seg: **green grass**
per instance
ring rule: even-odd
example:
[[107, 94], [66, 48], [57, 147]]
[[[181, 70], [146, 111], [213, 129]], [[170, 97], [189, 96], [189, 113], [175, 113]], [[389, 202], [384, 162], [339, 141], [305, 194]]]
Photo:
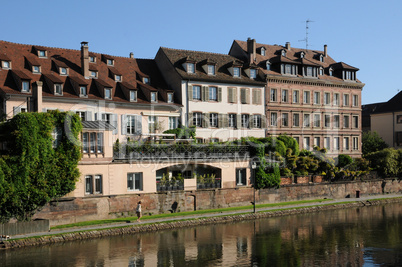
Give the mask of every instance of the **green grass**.
[[[143, 216], [141, 220], [146, 220], [166, 218], [172, 218], [182, 216], [200, 215], [205, 214], [214, 213], [218, 213], [234, 211], [253, 209], [253, 205], [249, 205], [247, 206], [233, 207], [217, 209], [213, 209], [193, 211], [181, 212], [178, 213], [160, 214], [148, 216]], [[89, 226], [107, 224], [120, 223], [128, 221], [135, 221], [138, 217], [123, 217], [125, 218], [120, 218], [100, 220], [88, 221], [70, 224], [62, 225], [51, 227], [52, 230], [68, 228]], [[255, 208], [279, 207], [283, 206], [303, 204], [310, 203], [321, 203], [332, 199], [318, 199], [316, 200], [308, 200], [285, 202], [279, 203], [257, 204]]]

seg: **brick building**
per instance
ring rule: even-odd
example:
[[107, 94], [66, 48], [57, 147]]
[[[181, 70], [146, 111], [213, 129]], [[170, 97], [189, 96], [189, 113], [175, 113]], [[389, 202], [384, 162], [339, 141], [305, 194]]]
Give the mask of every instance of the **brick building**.
[[329, 56], [326, 44], [323, 51], [294, 48], [287, 42], [285, 46], [261, 44], [250, 38], [246, 41], [235, 40], [228, 54], [248, 63], [249, 66], [258, 66], [258, 74], [266, 79], [266, 111], [267, 123], [266, 134], [273, 136], [285, 133], [299, 141], [300, 148], [310, 150], [315, 146], [327, 148], [329, 156], [335, 156], [339, 154], [348, 154], [354, 157], [359, 157], [361, 153], [361, 94], [364, 84], [358, 80], [356, 74], [358, 69], [343, 62], [337, 62]]

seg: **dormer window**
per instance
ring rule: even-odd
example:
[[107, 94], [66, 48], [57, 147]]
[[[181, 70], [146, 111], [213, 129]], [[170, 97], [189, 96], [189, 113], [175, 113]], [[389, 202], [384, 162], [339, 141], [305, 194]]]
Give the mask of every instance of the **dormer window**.
[[251, 79], [255, 79], [257, 76], [257, 70], [255, 69], [250, 69], [250, 77]]
[[121, 82], [122, 80], [122, 76], [120, 75], [115, 75], [115, 81], [117, 82]]
[[144, 77], [143, 79], [143, 83], [146, 84], [150, 84], [150, 79], [148, 77]]
[[63, 67], [60, 67], [60, 75], [67, 75], [68, 73], [67, 72], [67, 68]]
[[281, 64], [281, 72], [282, 74], [291, 75], [296, 75], [297, 73], [297, 66], [289, 64]]
[[333, 69], [331, 67], [329, 70], [329, 76], [333, 76]]
[[22, 81], [22, 92], [29, 92], [30, 90], [30, 82], [28, 81]]
[[111, 99], [112, 97], [112, 88], [106, 88], [104, 89], [105, 95], [105, 99]]
[[284, 50], [282, 50], [281, 53], [282, 56], [286, 56], [286, 51]]
[[37, 74], [41, 73], [41, 69], [40, 66], [32, 66], [32, 72]]
[[11, 69], [11, 62], [9, 61], [2, 61], [2, 68], [5, 69]]
[[266, 55], [266, 51], [264, 47], [262, 47], [261, 50], [261, 55], [264, 56]]
[[269, 70], [271, 69], [271, 63], [268, 61], [266, 61], [266, 69]]
[[54, 85], [54, 94], [56, 95], [60, 95], [64, 94], [62, 92], [62, 84], [57, 83], [55, 84]]
[[93, 78], [97, 78], [98, 76], [98, 72], [96, 71], [90, 71], [90, 77]]
[[38, 52], [38, 56], [42, 58], [46, 58], [47, 57], [46, 52], [45, 50], [39, 50]]
[[137, 91], [133, 90], [131, 90], [130, 93], [130, 102], [136, 102], [137, 100]]
[[168, 102], [167, 100], [168, 103], [173, 103], [173, 93], [169, 93], [167, 94], [168, 98]]
[[151, 102], [157, 102], [157, 93], [155, 92], [151, 92]]
[[92, 63], [96, 63], [96, 57], [94, 56], [89, 56], [89, 62]]
[[353, 71], [349, 71], [345, 70], [343, 72], [344, 80], [355, 80], [355, 73]]
[[208, 65], [207, 69], [208, 67], [208, 75], [215, 75], [215, 65], [209, 64]]
[[108, 64], [106, 65], [113, 66], [114, 64], [114, 60], [112, 59], [107, 59], [106, 63]]
[[306, 53], [302, 52], [300, 54], [300, 58], [304, 58], [305, 54]]
[[80, 97], [87, 97], [87, 87], [85, 86], [80, 86]]
[[319, 70], [319, 75], [324, 75], [324, 70], [321, 66]]
[[233, 77], [240, 77], [240, 67], [233, 67]]
[[186, 63], [187, 67], [186, 65], [187, 69], [187, 73], [195, 73], [195, 64], [193, 63]]
[[319, 57], [320, 62], [324, 62], [324, 56], [321, 54]]

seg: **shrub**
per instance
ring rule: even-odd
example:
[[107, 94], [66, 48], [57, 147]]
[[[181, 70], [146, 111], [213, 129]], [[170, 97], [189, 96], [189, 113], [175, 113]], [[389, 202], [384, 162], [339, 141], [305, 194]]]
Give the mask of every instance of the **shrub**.
[[401, 170], [401, 153], [402, 151], [391, 148], [387, 148], [380, 151], [368, 154], [366, 157], [370, 162], [370, 167], [371, 167], [378, 172], [378, 174], [388, 177], [392, 177], [400, 175]]
[[383, 149], [388, 148], [388, 146], [383, 139], [379, 136], [377, 132], [364, 132], [362, 135], [362, 152], [364, 156], [369, 154], [370, 153], [379, 151]]
[[337, 166], [341, 168], [342, 168], [349, 164], [353, 162], [353, 160], [349, 155], [341, 154], [338, 157], [338, 162]]

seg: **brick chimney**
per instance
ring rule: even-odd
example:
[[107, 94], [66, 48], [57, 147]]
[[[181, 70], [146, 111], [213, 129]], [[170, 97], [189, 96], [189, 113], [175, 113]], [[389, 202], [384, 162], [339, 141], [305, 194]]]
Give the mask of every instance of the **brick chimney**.
[[291, 50], [290, 42], [286, 42], [285, 47], [287, 50]]
[[255, 61], [256, 57], [256, 43], [255, 39], [248, 38], [247, 41], [247, 52], [249, 56], [249, 62], [251, 63]]
[[324, 48], [324, 56], [327, 57], [327, 46], [325, 43]]
[[81, 62], [82, 72], [83, 76], [87, 79], [89, 79], [89, 53], [88, 42], [81, 42]]
[[133, 52], [130, 52], [129, 57], [133, 59], [134, 57], [134, 56]]
[[42, 92], [43, 82], [41, 81], [37, 81], [32, 84], [32, 102], [29, 103], [32, 104], [28, 107], [28, 111], [31, 112], [41, 112], [42, 110]]

